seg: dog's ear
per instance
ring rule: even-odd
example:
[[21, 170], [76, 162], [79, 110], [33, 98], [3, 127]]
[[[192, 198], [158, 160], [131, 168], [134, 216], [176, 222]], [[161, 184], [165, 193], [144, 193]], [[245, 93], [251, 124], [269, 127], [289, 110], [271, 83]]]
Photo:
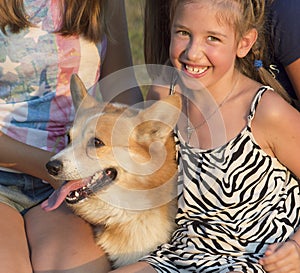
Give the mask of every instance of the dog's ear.
[[93, 97], [89, 95], [86, 88], [81, 80], [77, 74], [72, 74], [70, 82], [70, 87], [72, 98], [73, 103], [76, 111], [80, 106], [83, 107], [92, 107], [98, 105], [98, 102]]
[[151, 141], [155, 140], [164, 142], [174, 128], [179, 118], [181, 111], [181, 98], [179, 94], [174, 94], [156, 102], [149, 107], [139, 113], [138, 117], [139, 121], [138, 131], [136, 136], [138, 140], [142, 142], [146, 141]]

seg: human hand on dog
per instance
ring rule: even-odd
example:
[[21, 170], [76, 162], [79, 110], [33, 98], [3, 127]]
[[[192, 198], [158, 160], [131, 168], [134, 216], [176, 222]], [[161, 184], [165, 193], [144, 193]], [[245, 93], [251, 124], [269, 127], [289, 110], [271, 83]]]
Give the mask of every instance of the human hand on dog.
[[300, 273], [300, 249], [298, 244], [295, 241], [291, 240], [280, 244], [273, 244], [268, 247], [263, 258], [259, 262], [268, 273]]

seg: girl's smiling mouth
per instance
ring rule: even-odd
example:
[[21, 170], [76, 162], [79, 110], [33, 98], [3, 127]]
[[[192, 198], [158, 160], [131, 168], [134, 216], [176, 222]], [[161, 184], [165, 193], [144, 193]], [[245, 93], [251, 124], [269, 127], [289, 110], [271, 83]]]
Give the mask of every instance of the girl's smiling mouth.
[[184, 63], [184, 67], [186, 71], [190, 74], [195, 75], [201, 75], [208, 70], [209, 67], [208, 66], [204, 67], [198, 67], [185, 64]]

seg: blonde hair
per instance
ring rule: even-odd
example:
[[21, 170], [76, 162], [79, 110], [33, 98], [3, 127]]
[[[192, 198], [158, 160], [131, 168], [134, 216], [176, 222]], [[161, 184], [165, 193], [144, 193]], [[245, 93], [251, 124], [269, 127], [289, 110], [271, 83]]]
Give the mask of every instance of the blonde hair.
[[[105, 19], [108, 13], [107, 8], [107, 0], [62, 0], [60, 5], [57, 7], [60, 9], [62, 18], [62, 23], [57, 32], [65, 36], [76, 35], [82, 35], [87, 39], [94, 42], [100, 42], [104, 33], [109, 35], [109, 29]], [[24, 8], [24, 4], [23, 0], [0, 0], [0, 28], [5, 35], [7, 26], [11, 32], [16, 33], [23, 29], [34, 25], [29, 20]]]
[[[243, 58], [236, 58], [236, 68], [245, 75], [265, 85], [269, 85], [287, 101], [291, 104], [291, 99], [285, 89], [281, 85], [262, 65], [262, 61], [266, 59], [266, 52], [267, 44], [266, 46], [265, 19], [265, 0], [205, 0], [215, 7], [219, 8], [220, 12], [218, 12], [218, 19], [231, 25], [232, 25], [236, 33], [237, 40], [242, 37], [253, 28], [257, 30], [258, 36], [257, 40], [247, 55]], [[179, 4], [198, 1], [204, 1], [202, 0], [172, 0], [170, 7], [170, 19], [172, 23], [177, 7], [178, 8]], [[259, 63], [259, 65], [255, 64]]]

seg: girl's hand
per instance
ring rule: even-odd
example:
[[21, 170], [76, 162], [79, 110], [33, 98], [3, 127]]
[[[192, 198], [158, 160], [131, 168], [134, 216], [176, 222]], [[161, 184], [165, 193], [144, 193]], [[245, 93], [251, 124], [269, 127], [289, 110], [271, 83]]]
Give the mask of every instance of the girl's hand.
[[273, 244], [269, 246], [265, 253], [265, 257], [261, 258], [259, 262], [268, 273], [300, 273], [300, 248], [297, 242], [292, 240], [279, 244]]

